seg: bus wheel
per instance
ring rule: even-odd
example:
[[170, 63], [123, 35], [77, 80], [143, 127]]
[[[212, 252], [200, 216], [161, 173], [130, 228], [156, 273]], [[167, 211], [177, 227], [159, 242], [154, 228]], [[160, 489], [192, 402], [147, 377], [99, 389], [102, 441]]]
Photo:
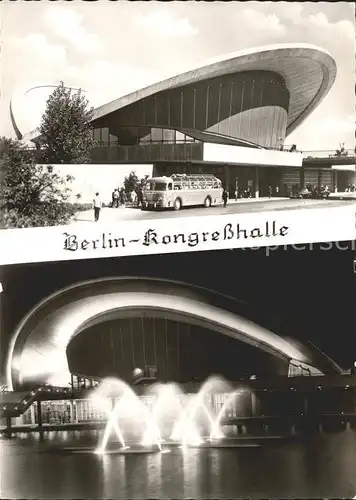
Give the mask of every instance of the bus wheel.
[[211, 206], [211, 199], [209, 196], [205, 198], [204, 203], [204, 207], [206, 208], [210, 208]]
[[174, 210], [176, 210], [176, 211], [180, 210], [181, 206], [181, 200], [178, 198], [176, 198], [174, 202]]

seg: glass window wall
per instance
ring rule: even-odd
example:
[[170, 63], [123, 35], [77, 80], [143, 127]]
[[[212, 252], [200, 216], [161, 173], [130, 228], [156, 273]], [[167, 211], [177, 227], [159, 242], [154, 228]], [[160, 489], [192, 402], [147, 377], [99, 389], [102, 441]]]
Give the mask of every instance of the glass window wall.
[[199, 142], [195, 139], [181, 132], [171, 129], [167, 129], [152, 127], [150, 133], [147, 134], [147, 127], [133, 127], [129, 129], [125, 129], [124, 133], [119, 132], [119, 137], [112, 135], [107, 128], [98, 128], [93, 130], [93, 135], [98, 147], [102, 147], [136, 145], [140, 144], [145, 145], [151, 143], [158, 143], [175, 144]]
[[101, 128], [94, 128], [93, 131], [93, 138], [96, 142], [98, 146], [102, 147], [113, 146], [118, 144], [118, 137], [110, 133], [109, 129], [105, 127]]

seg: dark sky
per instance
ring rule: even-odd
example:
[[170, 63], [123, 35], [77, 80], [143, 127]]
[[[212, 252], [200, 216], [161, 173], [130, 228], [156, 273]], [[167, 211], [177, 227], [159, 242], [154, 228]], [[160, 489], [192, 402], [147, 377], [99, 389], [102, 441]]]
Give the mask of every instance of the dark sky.
[[205, 287], [236, 298], [244, 303], [241, 312], [278, 334], [311, 341], [347, 369], [356, 357], [355, 339], [356, 327], [355, 302], [356, 292], [356, 278], [352, 264], [355, 253], [350, 242], [348, 249], [321, 250], [316, 244], [312, 250], [285, 249], [281, 247], [266, 258], [266, 250], [233, 250], [135, 257], [74, 261], [54, 263], [5, 266], [0, 269], [0, 279], [4, 290], [1, 296], [1, 375], [4, 375], [4, 364], [9, 341], [16, 325], [27, 312], [41, 300], [53, 292], [78, 281], [108, 276], [139, 276], [171, 279]]

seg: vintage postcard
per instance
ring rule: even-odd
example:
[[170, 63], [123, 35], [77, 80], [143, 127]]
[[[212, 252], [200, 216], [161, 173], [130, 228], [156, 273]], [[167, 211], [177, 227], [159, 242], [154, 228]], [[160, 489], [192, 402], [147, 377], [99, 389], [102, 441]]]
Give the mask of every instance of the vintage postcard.
[[356, 498], [356, 313], [355, 5], [349, 2], [229, 2], [21, 1], [0, 1], [1, 27], [0, 174], [0, 498], [48, 500], [71, 499], [304, 498]]
[[[159, 251], [187, 251], [190, 231], [182, 235], [189, 223], [194, 234], [202, 230], [200, 250], [221, 248], [224, 230], [230, 223], [234, 235], [223, 248], [353, 239], [355, 232], [356, 182], [355, 163], [355, 48], [354, 5], [346, 2], [333, 5], [327, 3], [209, 2], [43, 2], [3, 2], [1, 124], [2, 185], [1, 212], [1, 239], [6, 256], [13, 241], [9, 231], [22, 240], [24, 252], [40, 237], [49, 260], [75, 258], [66, 237], [85, 242], [86, 252], [79, 258], [96, 257], [103, 238], [116, 238], [116, 255], [122, 255], [122, 240], [136, 242], [130, 253], [145, 253], [145, 233], [153, 230], [174, 242], [160, 245]], [[17, 228], [43, 228], [34, 238], [28, 230], [18, 237]], [[248, 236], [235, 238], [241, 228]], [[53, 233], [48, 226], [61, 227]]]

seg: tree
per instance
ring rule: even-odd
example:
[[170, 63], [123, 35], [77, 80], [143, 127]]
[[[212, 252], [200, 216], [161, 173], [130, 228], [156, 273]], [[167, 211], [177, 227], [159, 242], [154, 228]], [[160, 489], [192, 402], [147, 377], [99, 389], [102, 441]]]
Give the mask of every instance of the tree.
[[1, 137], [0, 144], [1, 200], [1, 223], [3, 227], [29, 227], [58, 225], [67, 223], [74, 214], [68, 199], [71, 191], [69, 186], [74, 178], [70, 176], [62, 177], [53, 171], [53, 166], [36, 165], [33, 152], [28, 150], [23, 144], [18, 141]]
[[46, 104], [46, 108], [39, 127], [41, 148], [42, 163], [69, 164], [80, 164], [89, 163], [91, 158], [91, 151], [95, 144], [91, 122], [93, 115], [93, 108], [90, 107], [88, 101], [84, 96], [81, 90], [76, 91], [66, 88], [62, 82], [52, 93], [48, 99]]
[[136, 191], [136, 189], [139, 184], [139, 179], [135, 172], [133, 170], [129, 175], [125, 177], [124, 182], [124, 188], [126, 193], [130, 193], [134, 191]]

